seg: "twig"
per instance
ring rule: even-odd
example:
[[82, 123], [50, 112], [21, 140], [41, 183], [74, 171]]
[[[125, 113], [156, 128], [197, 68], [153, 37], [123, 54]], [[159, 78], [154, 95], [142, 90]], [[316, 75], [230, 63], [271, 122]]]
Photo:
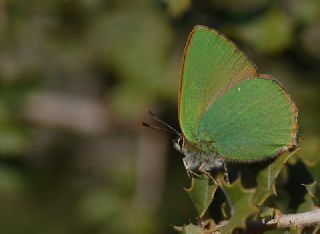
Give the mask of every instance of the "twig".
[[310, 211], [302, 213], [292, 214], [283, 215], [279, 215], [273, 219], [272, 219], [268, 221], [249, 221], [247, 224], [247, 230], [250, 231], [263, 231], [275, 229], [286, 229], [291, 227], [300, 228], [310, 227], [315, 226], [320, 223], [320, 209], [315, 209]]

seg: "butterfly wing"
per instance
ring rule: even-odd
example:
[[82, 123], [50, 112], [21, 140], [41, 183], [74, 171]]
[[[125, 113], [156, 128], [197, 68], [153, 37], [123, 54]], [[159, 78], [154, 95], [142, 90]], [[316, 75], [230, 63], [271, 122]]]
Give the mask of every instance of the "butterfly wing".
[[212, 104], [222, 95], [242, 80], [251, 79], [256, 76], [256, 70], [254, 64], [230, 41], [224, 36], [216, 31], [203, 26], [196, 26], [191, 33], [187, 42], [184, 55], [179, 94], [179, 122], [183, 133], [188, 140], [192, 142], [199, 142], [199, 132], [200, 122], [204, 114]]
[[[241, 161], [241, 160], [252, 161], [274, 156], [283, 151], [296, 146], [297, 130], [297, 108], [289, 96], [277, 81], [270, 79], [257, 77], [257, 79], [241, 81], [216, 101], [203, 116], [200, 123], [199, 136], [203, 141], [208, 141], [215, 140], [215, 142], [210, 144], [211, 149], [226, 158]], [[206, 150], [208, 144], [202, 144], [198, 146]]]

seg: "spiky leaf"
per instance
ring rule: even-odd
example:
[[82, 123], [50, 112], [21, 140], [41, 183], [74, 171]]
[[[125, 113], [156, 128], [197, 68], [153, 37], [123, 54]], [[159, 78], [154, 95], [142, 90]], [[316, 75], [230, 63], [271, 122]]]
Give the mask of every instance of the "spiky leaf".
[[197, 225], [195, 225], [191, 223], [187, 225], [180, 227], [174, 226], [174, 229], [179, 232], [183, 234], [204, 234], [213, 233], [216, 227], [216, 225], [212, 219], [211, 219], [204, 221]]
[[278, 157], [275, 161], [262, 170], [258, 173], [257, 182], [258, 186], [256, 191], [253, 197], [253, 204], [260, 206], [261, 206], [266, 199], [272, 194], [276, 194], [275, 185], [275, 181], [284, 165], [290, 157], [294, 155], [298, 150], [297, 148], [295, 151], [291, 152], [287, 152]]
[[320, 232], [320, 225], [317, 225], [314, 229], [312, 233], [312, 234], [316, 234]]
[[186, 190], [190, 197], [200, 217], [202, 217], [203, 216], [213, 200], [214, 196], [215, 193], [218, 187], [218, 186], [212, 183], [208, 177], [208, 176], [203, 175], [205, 176], [197, 177], [193, 177], [192, 180], [191, 186], [188, 190], [187, 188]]
[[257, 208], [252, 204], [252, 200], [255, 190], [251, 189], [245, 189], [242, 185], [240, 179], [237, 179], [233, 184], [229, 184], [223, 183], [221, 187], [227, 199], [229, 205], [231, 209], [231, 218], [228, 223], [220, 228], [221, 233], [232, 233], [234, 229], [239, 228], [245, 228], [246, 219], [250, 216], [257, 212]]
[[190, 224], [180, 227], [176, 227], [175, 225], [174, 229], [179, 232], [183, 234], [204, 234], [204, 233], [201, 227], [195, 225], [191, 223]]
[[304, 202], [300, 204], [297, 210], [298, 213], [303, 212], [309, 211], [314, 208], [314, 204], [312, 198], [309, 193], [306, 193], [304, 197]]
[[301, 150], [298, 155], [300, 159], [304, 162], [308, 170], [313, 177], [313, 178], [319, 185], [320, 181], [320, 139], [317, 137], [311, 137], [311, 136], [301, 142]]
[[302, 229], [297, 227], [292, 227], [291, 226], [290, 231], [286, 232], [289, 234], [302, 234]]
[[305, 186], [308, 193], [312, 198], [313, 201], [316, 206], [319, 206], [320, 204], [320, 190], [319, 186], [315, 180], [314, 182], [310, 184]]

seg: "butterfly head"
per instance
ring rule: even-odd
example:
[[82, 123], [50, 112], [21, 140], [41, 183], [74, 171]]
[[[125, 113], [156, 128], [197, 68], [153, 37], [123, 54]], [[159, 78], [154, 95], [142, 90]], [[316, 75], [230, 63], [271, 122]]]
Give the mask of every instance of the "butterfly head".
[[180, 134], [180, 135], [174, 138], [173, 141], [174, 148], [179, 152], [184, 155], [183, 160], [184, 165], [188, 173], [188, 174], [199, 167], [199, 161], [196, 160], [196, 152], [191, 150], [188, 146], [189, 146], [187, 141], [183, 135], [184, 134]]
[[181, 153], [183, 153], [184, 143], [184, 137], [181, 133], [180, 135], [174, 138], [173, 141], [174, 148]]

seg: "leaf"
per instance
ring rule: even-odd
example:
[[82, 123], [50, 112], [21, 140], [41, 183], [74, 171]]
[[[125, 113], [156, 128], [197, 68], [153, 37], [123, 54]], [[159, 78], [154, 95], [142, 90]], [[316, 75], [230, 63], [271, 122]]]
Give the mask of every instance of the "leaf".
[[293, 33], [293, 23], [291, 19], [284, 11], [277, 9], [271, 9], [270, 11], [255, 20], [248, 23], [240, 27], [239, 28], [240, 37], [247, 42], [245, 44], [251, 44], [257, 51], [270, 54], [274, 53], [278, 53], [289, 47], [292, 43]]
[[197, 178], [193, 177], [192, 180], [191, 186], [188, 190], [187, 188], [186, 191], [189, 195], [200, 217], [202, 217], [203, 216], [213, 200], [214, 196], [215, 193], [219, 185], [211, 184], [210, 179], [206, 176], [202, 176]]
[[291, 229], [289, 230], [274, 230], [263, 232], [265, 234], [300, 234], [301, 230], [297, 229]]
[[223, 204], [222, 202], [221, 208], [221, 212], [223, 219], [226, 219], [231, 216], [230, 211], [230, 209], [227, 203], [228, 202], [224, 202]]
[[287, 233], [288, 234], [301, 234], [302, 233], [302, 229], [297, 227], [291, 227], [289, 232], [288, 230]]
[[[93, 44], [103, 58], [112, 71], [115, 71], [121, 80], [108, 96], [114, 109], [115, 114], [123, 119], [131, 119], [138, 118], [146, 106], [151, 105], [160, 96], [172, 98], [176, 96], [176, 88], [178, 80], [171, 78], [178, 76], [178, 70], [172, 60], [174, 58], [169, 51], [174, 41], [173, 33], [169, 24], [165, 21], [162, 14], [154, 8], [154, 4], [149, 1], [135, 1], [134, 6], [128, 11], [128, 4], [117, 4], [118, 7], [112, 8], [108, 14], [99, 15], [99, 20], [93, 25], [88, 37], [89, 44]], [[144, 87], [144, 92], [141, 92], [141, 87]], [[149, 82], [151, 76], [153, 82]]]
[[263, 207], [263, 209], [261, 209], [260, 214], [259, 213], [260, 218], [265, 220], [272, 219], [274, 217], [275, 213], [275, 208], [271, 207]]
[[263, 233], [266, 234], [291, 234], [287, 232], [288, 231], [280, 230], [270, 230], [272, 231], [267, 231]]
[[297, 148], [295, 151], [291, 152], [287, 152], [278, 157], [276, 160], [264, 169], [259, 172], [257, 178], [257, 185], [258, 183], [257, 189], [253, 197], [253, 204], [258, 205], [256, 206], [261, 206], [266, 199], [272, 194], [276, 194], [275, 185], [275, 181], [284, 165], [290, 157], [294, 155], [298, 150]]
[[320, 140], [318, 136], [314, 137], [310, 136], [304, 140], [300, 145], [302, 150], [299, 152], [298, 156], [304, 163], [311, 175], [313, 176], [314, 180], [318, 182], [319, 185], [320, 181]]
[[232, 184], [228, 184], [224, 183], [220, 186], [225, 195], [227, 199], [229, 205], [231, 209], [231, 218], [228, 223], [220, 228], [221, 233], [232, 233], [233, 230], [237, 228], [245, 228], [246, 219], [250, 216], [258, 211], [256, 207], [252, 204], [252, 200], [255, 190], [251, 189], [244, 189], [239, 178]]
[[174, 229], [179, 232], [185, 234], [204, 234], [213, 233], [216, 227], [216, 225], [212, 219], [210, 219], [200, 223], [199, 225], [195, 225], [191, 223], [187, 225], [180, 227], [174, 226]]
[[320, 204], [320, 189], [316, 181], [314, 181], [314, 182], [308, 185], [305, 185], [307, 191], [310, 196], [311, 196], [314, 203], [314, 205], [319, 206]]
[[161, 0], [167, 5], [168, 9], [167, 9], [171, 16], [172, 15], [174, 17], [178, 17], [176, 18], [183, 16], [184, 13], [188, 10], [189, 10], [192, 4], [192, 1], [190, 0]]
[[185, 234], [203, 234], [204, 232], [201, 227], [195, 225], [191, 223], [190, 224], [180, 227], [178, 227], [174, 226], [174, 229], [179, 232]]
[[320, 225], [317, 225], [314, 229], [312, 233], [312, 234], [316, 234], [320, 232]]
[[314, 208], [314, 202], [313, 204], [312, 198], [309, 193], [306, 193], [304, 197], [304, 202], [300, 204], [297, 210], [298, 213], [309, 211]]
[[293, 0], [289, 2], [291, 3], [287, 5], [288, 7], [287, 9], [291, 16], [293, 16], [296, 22], [303, 23], [304, 25], [309, 24], [311, 24], [316, 21], [319, 20], [320, 12], [320, 3], [319, 1], [309, 0], [299, 1], [301, 0]]
[[276, 196], [270, 197], [272, 198], [265, 203], [267, 203], [271, 202], [273, 205], [275, 207], [282, 212], [287, 212], [289, 208], [291, 195], [289, 194], [287, 190], [277, 184], [276, 188], [277, 194], [276, 192]]
[[222, 1], [220, 0], [211, 0], [210, 3], [212, 2], [213, 8], [221, 10], [226, 14], [230, 15], [228, 14], [235, 15], [233, 14], [240, 15], [247, 15], [253, 12], [255, 12], [259, 9], [266, 6], [271, 1], [269, 0], [258, 0], [260, 1], [252, 0], [241, 1], [227, 0]]
[[320, 159], [318, 162], [313, 165], [306, 165], [308, 170], [313, 177], [315, 181], [318, 181], [316, 182], [320, 183]]

